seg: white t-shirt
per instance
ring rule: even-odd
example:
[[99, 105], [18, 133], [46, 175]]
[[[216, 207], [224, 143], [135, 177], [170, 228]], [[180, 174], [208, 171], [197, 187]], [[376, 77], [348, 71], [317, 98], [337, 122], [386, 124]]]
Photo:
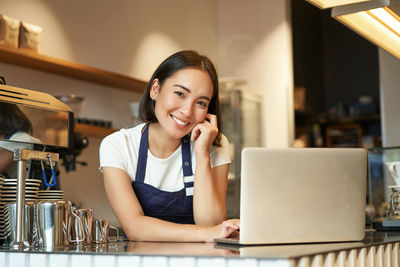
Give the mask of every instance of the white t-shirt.
[[[129, 129], [123, 129], [104, 138], [100, 146], [100, 171], [102, 167], [113, 167], [121, 169], [126, 172], [132, 181], [135, 181], [137, 163], [142, 129], [145, 125], [144, 123]], [[164, 191], [173, 192], [178, 191], [184, 188], [181, 147], [181, 146], [167, 158], [162, 159], [155, 157], [148, 149], [148, 157], [146, 166], [145, 183]], [[230, 163], [229, 143], [225, 136], [222, 135], [221, 143], [223, 147], [218, 147], [212, 146], [210, 153], [211, 159], [211, 167], [214, 167]], [[194, 174], [196, 166], [196, 159], [193, 147], [194, 142], [191, 142], [191, 151], [192, 169]], [[189, 182], [190, 180], [185, 179], [185, 182]]]

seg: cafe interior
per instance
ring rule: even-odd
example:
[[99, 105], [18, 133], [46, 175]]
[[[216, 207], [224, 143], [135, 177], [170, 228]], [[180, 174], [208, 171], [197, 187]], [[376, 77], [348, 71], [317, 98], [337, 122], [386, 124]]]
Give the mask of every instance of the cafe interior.
[[[363, 148], [368, 152], [366, 203], [366, 221], [373, 230], [373, 220], [387, 216], [392, 197], [390, 187], [398, 183], [390, 177], [386, 163], [400, 161], [400, 122], [398, 118], [400, 95], [400, 1], [315, 0], [251, 1], [229, 0], [184, 1], [138, 0], [93, 1], [29, 0], [1, 0], [0, 24], [0, 71], [4, 85], [0, 90], [25, 89], [55, 97], [55, 102], [73, 117], [66, 117], [67, 127], [58, 135], [74, 142], [61, 144], [65, 149], [53, 150], [57, 153], [58, 191], [77, 209], [90, 208], [97, 218], [104, 218], [112, 225], [122, 230], [107, 200], [102, 174], [99, 170], [99, 147], [103, 138], [120, 129], [133, 127], [141, 122], [138, 116], [138, 103], [154, 70], [163, 59], [177, 51], [191, 49], [208, 56], [216, 65], [219, 79], [223, 132], [229, 140], [232, 163], [229, 170], [226, 209], [229, 218], [240, 218], [241, 150], [246, 147], [285, 148]], [[133, 256], [152, 254], [153, 258], [133, 258], [128, 260], [147, 267], [150, 262], [174, 266], [169, 257], [182, 248], [175, 244], [169, 247], [164, 244], [156, 247], [141, 243], [128, 245]], [[374, 29], [370, 20], [364, 30], [361, 15], [352, 20], [351, 14], [385, 5], [386, 9], [393, 8], [395, 27], [379, 19], [384, 29]], [[278, 266], [305, 266], [303, 255], [319, 254], [312, 260], [324, 262], [336, 257], [329, 253], [334, 248], [327, 246], [323, 252], [310, 248], [299, 254], [277, 252], [277, 259], [288, 258], [291, 265]], [[204, 256], [217, 266], [215, 247], [191, 244], [183, 254], [190, 263], [197, 262], [196, 251], [204, 251]], [[270, 247], [268, 251], [244, 250], [238, 255], [244, 260], [255, 263], [276, 257]], [[97, 267], [110, 262], [117, 266], [124, 266], [121, 258], [116, 257], [118, 251], [103, 263], [97, 258], [83, 260]], [[59, 258], [41, 251], [32, 256], [50, 263], [60, 262]], [[0, 262], [18, 262], [17, 258], [0, 250]], [[14, 43], [9, 33], [12, 24], [18, 23], [19, 38]], [[62, 266], [76, 266], [79, 259], [75, 257]], [[398, 266], [399, 257], [394, 265], [393, 255], [387, 252], [392, 259], [388, 266]], [[398, 255], [399, 244], [389, 247]], [[222, 258], [232, 266], [225, 250]], [[93, 255], [104, 250], [90, 250]], [[347, 249], [348, 244], [335, 250]], [[23, 263], [33, 262], [26, 258]]]

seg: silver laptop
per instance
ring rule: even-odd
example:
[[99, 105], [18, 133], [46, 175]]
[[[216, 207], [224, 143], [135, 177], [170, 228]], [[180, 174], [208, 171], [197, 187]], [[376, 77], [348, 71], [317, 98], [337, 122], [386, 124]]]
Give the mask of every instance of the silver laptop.
[[214, 240], [218, 243], [230, 243], [244, 245], [296, 243], [356, 241], [363, 240], [365, 232], [365, 215], [367, 168], [367, 151], [363, 149], [329, 148], [297, 148], [279, 149], [257, 148], [245, 148], [242, 153], [240, 217], [240, 240], [227, 238]]

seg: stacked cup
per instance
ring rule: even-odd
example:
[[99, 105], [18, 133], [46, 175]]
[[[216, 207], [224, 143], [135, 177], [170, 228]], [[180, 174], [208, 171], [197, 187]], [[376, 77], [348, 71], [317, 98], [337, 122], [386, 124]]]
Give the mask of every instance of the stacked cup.
[[[17, 179], [5, 179], [4, 177], [0, 177], [0, 240], [3, 240], [3, 243], [6, 243], [16, 238], [16, 213], [12, 214], [15, 210], [17, 195]], [[25, 206], [25, 213], [33, 212], [33, 208], [34, 202], [37, 198], [37, 193], [39, 189], [41, 181], [37, 179], [27, 179], [25, 185], [25, 201], [30, 204]], [[33, 220], [33, 214], [25, 216], [32, 216], [24, 219], [26, 220]]]

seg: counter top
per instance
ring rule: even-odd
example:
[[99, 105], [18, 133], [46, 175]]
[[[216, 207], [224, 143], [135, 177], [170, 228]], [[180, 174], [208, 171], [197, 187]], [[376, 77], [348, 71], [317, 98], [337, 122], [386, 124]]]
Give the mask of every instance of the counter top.
[[161, 242], [137, 242], [121, 241], [98, 245], [72, 246], [66, 247], [40, 248], [28, 248], [23, 251], [14, 250], [9, 248], [0, 248], [0, 252], [29, 253], [63, 254], [120, 255], [152, 256], [197, 257], [199, 256], [204, 257], [263, 258], [286, 259], [295, 258], [324, 253], [377, 246], [384, 244], [400, 242], [400, 232], [367, 232], [364, 240], [359, 242], [327, 243], [298, 244], [278, 245], [252, 246], [243, 246], [225, 245], [213, 243], [195, 243]]

